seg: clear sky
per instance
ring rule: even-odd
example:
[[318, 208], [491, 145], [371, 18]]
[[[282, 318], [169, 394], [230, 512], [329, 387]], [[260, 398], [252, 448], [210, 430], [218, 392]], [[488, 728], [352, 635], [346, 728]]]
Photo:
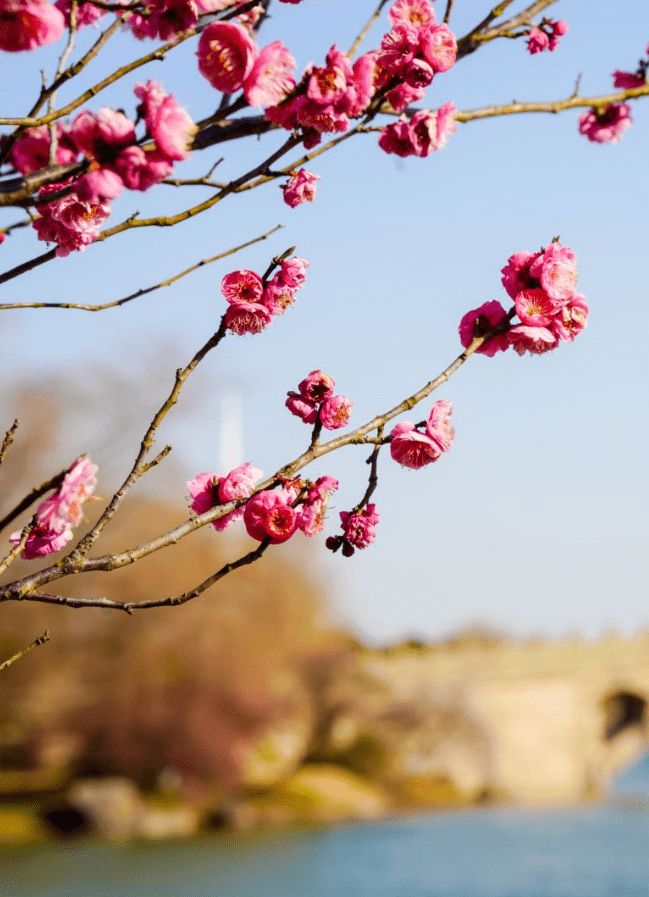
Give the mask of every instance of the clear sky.
[[[114, 364], [131, 386], [126, 402], [143, 428], [168, 389], [173, 370], [186, 361], [214, 329], [224, 308], [219, 279], [236, 266], [264, 270], [270, 257], [293, 244], [312, 266], [296, 306], [258, 338], [229, 338], [185, 392], [186, 412], [173, 413], [160, 439], [174, 441], [180, 501], [186, 480], [203, 470], [217, 470], [222, 408], [242, 405], [242, 457], [269, 473], [303, 449], [309, 430], [282, 408], [285, 396], [311, 368], [321, 367], [355, 403], [352, 423], [359, 424], [421, 386], [458, 355], [457, 324], [463, 313], [489, 299], [505, 299], [499, 271], [513, 251], [538, 249], [557, 235], [578, 254], [580, 282], [592, 308], [588, 328], [577, 341], [543, 357], [473, 358], [438, 395], [455, 403], [456, 442], [448, 456], [418, 472], [399, 468], [384, 453], [375, 501], [381, 516], [375, 544], [349, 560], [302, 541], [277, 550], [304, 555], [315, 577], [322, 577], [337, 614], [368, 640], [383, 642], [410, 636], [431, 638], [481, 620], [522, 635], [634, 631], [649, 624], [646, 566], [648, 525], [646, 312], [647, 308], [649, 101], [633, 106], [634, 123], [617, 145], [592, 145], [577, 132], [578, 113], [515, 116], [460, 125], [444, 151], [422, 160], [384, 155], [371, 135], [356, 138], [310, 164], [321, 177], [316, 202], [290, 211], [275, 184], [228, 200], [211, 212], [175, 229], [123, 235], [5, 285], [0, 301], [43, 299], [98, 302], [116, 299], [283, 222], [286, 228], [270, 241], [122, 308], [101, 313], [24, 311], [2, 313], [4, 375], [38, 377], [46, 390], [56, 369], [87, 383]], [[422, 104], [433, 108], [451, 99], [461, 110], [513, 100], [556, 100], [571, 95], [579, 75], [584, 96], [610, 92], [613, 69], [634, 70], [649, 40], [649, 5], [643, 0], [596, 4], [565, 0], [548, 11], [571, 26], [556, 52], [529, 56], [522, 41], [496, 41], [435, 80]], [[334, 40], [345, 49], [375, 6], [375, 0], [305, 0], [299, 6], [276, 4], [259, 43], [282, 38], [301, 65], [320, 62]], [[149, 77], [161, 80], [197, 120], [215, 107], [215, 93], [197, 72], [192, 47], [182, 47], [165, 62], [140, 71], [103, 100], [134, 113], [133, 84]], [[38, 91], [41, 67], [53, 67], [53, 51], [0, 57], [6, 111], [21, 114]], [[337, 531], [338, 511], [356, 504], [365, 489], [367, 449], [349, 448], [320, 462], [312, 474], [330, 473], [342, 480], [327, 529]], [[195, 155], [177, 174], [204, 173], [221, 155], [220, 179], [240, 171], [242, 163], [260, 161], [282, 137], [275, 134]], [[130, 459], [116, 433], [92, 431], [82, 414], [71, 444], [111, 470], [117, 456], [125, 471]], [[138, 207], [144, 212], [181, 208], [204, 194], [161, 187], [150, 196], [128, 195], [114, 204], [114, 222]], [[42, 248], [25, 230], [0, 247], [3, 269], [39, 254]], [[493, 4], [456, 0], [451, 26], [460, 36], [478, 22]], [[139, 47], [127, 37], [107, 61], [114, 64]], [[387, 28], [386, 13], [362, 49], [375, 47]], [[158, 373], [144, 391], [147, 366]], [[3, 225], [20, 216], [13, 209], [0, 220]], [[409, 419], [426, 417], [430, 401]]]

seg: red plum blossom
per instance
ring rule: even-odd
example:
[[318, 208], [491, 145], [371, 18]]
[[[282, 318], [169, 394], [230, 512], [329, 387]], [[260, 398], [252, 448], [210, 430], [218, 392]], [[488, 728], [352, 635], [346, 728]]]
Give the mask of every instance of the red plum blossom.
[[321, 177], [302, 168], [291, 175], [288, 181], [283, 187], [283, 197], [286, 204], [293, 208], [305, 202], [311, 202], [315, 199], [316, 191], [315, 181]]
[[410, 422], [403, 422], [396, 425], [391, 432], [390, 452], [393, 460], [405, 467], [413, 469], [418, 469], [438, 460], [441, 455], [441, 451], [437, 444], [426, 434], [421, 432]]
[[613, 103], [601, 110], [593, 108], [579, 117], [579, 132], [584, 135], [592, 142], [604, 143], [608, 142], [613, 143], [618, 142], [632, 122], [629, 105], [625, 103]]
[[293, 74], [296, 63], [290, 52], [281, 41], [277, 40], [261, 49], [243, 85], [245, 98], [250, 105], [256, 107], [264, 107], [274, 105], [282, 101], [296, 86]]
[[312, 371], [299, 383], [298, 387], [300, 395], [307, 400], [319, 404], [329, 399], [333, 396], [335, 385], [334, 378], [317, 369]]
[[454, 410], [451, 402], [444, 400], [438, 400], [433, 406], [430, 412], [426, 425], [426, 432], [430, 439], [434, 441], [441, 452], [445, 452], [449, 450], [453, 442], [455, 434], [455, 429], [450, 422], [450, 418]]
[[145, 120], [148, 133], [153, 139], [159, 151], [170, 161], [180, 161], [187, 158], [192, 138], [196, 131], [196, 126], [187, 113], [179, 106], [173, 94], [166, 94], [159, 82], [148, 80], [146, 85], [137, 84], [134, 89], [135, 94], [141, 101], [141, 113]]
[[323, 427], [329, 430], [338, 429], [346, 426], [349, 421], [353, 402], [347, 397], [343, 395], [338, 395], [327, 399], [321, 406], [319, 410], [319, 418]]
[[288, 409], [293, 415], [299, 417], [305, 424], [314, 424], [318, 418], [318, 406], [313, 402], [294, 392], [289, 392], [285, 404]]
[[0, 0], [0, 49], [9, 52], [27, 51], [55, 42], [62, 35], [65, 25], [64, 14], [58, 9], [43, 0]]
[[388, 17], [390, 22], [393, 26], [399, 23], [414, 25], [416, 27], [422, 27], [434, 23], [435, 19], [435, 12], [429, 0], [397, 0], [388, 12]]
[[224, 93], [232, 93], [241, 88], [251, 72], [258, 53], [256, 43], [248, 31], [241, 25], [224, 22], [212, 22], [201, 34], [197, 51], [199, 70], [214, 88]]
[[221, 285], [221, 292], [228, 302], [233, 304], [252, 303], [259, 303], [264, 291], [262, 280], [255, 272], [247, 269], [242, 269], [230, 273], [223, 278]]
[[[17, 139], [12, 148], [10, 155], [12, 163], [21, 174], [28, 174], [39, 170], [49, 165], [50, 135], [48, 126], [43, 125], [35, 128], [28, 129]], [[78, 148], [70, 138], [68, 130], [61, 123], [57, 122], [56, 127], [57, 142], [56, 159], [57, 164], [68, 164], [76, 161], [79, 154]]]
[[[505, 318], [507, 313], [501, 304], [495, 300], [485, 303], [481, 306], [466, 313], [461, 320], [459, 327], [460, 342], [465, 348], [469, 346], [474, 338], [484, 335], [494, 328]], [[475, 352], [492, 357], [496, 352], [506, 350], [509, 346], [506, 333], [496, 335], [486, 340]]]
[[[234, 501], [244, 499], [249, 497], [262, 474], [261, 470], [254, 468], [248, 461], [231, 471], [224, 478], [212, 473], [201, 473], [186, 484], [192, 499], [191, 508], [199, 515], [205, 513], [214, 507]], [[243, 515], [243, 506], [211, 522], [214, 529], [219, 532], [224, 530], [231, 523]]]
[[279, 544], [285, 541], [293, 535], [297, 527], [298, 513], [292, 506], [293, 497], [291, 491], [282, 489], [271, 491], [263, 491], [254, 496], [246, 504], [244, 510], [244, 523], [247, 531], [250, 536], [260, 542], [269, 539], [271, 544]]
[[225, 318], [227, 328], [232, 332], [238, 335], [253, 334], [259, 333], [267, 327], [272, 321], [272, 315], [264, 305], [249, 302], [242, 304], [231, 304], [226, 311]]
[[[82, 251], [98, 237], [101, 225], [110, 216], [110, 204], [104, 201], [93, 205], [79, 198], [77, 194], [73, 192], [63, 198], [39, 206], [40, 215], [32, 224], [38, 235], [38, 240], [57, 243], [56, 255], [60, 257], [68, 256], [72, 251]], [[39, 197], [61, 190], [66, 184], [52, 184], [39, 189]]]

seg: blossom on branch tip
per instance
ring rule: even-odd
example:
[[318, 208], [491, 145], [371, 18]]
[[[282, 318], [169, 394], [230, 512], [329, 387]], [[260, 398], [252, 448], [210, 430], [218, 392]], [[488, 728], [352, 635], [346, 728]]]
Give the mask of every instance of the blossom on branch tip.
[[545, 51], [545, 50], [554, 51], [558, 45], [560, 37], [566, 34], [568, 30], [568, 24], [563, 20], [557, 20], [543, 19], [539, 26], [533, 27], [529, 32], [527, 47], [528, 52], [532, 55]]
[[457, 110], [453, 102], [448, 102], [437, 110], [418, 110], [409, 121], [405, 115], [382, 130], [379, 137], [379, 146], [387, 153], [404, 157], [414, 155], [423, 158], [444, 147], [448, 136], [456, 131], [455, 116]]
[[437, 446], [441, 452], [445, 452], [449, 450], [453, 442], [455, 435], [455, 429], [450, 422], [450, 418], [454, 410], [451, 402], [444, 400], [437, 400], [431, 409], [426, 425], [426, 432], [428, 436]]
[[318, 418], [318, 406], [313, 402], [292, 391], [287, 394], [285, 405], [294, 416], [299, 417], [305, 424], [314, 424]]
[[579, 132], [584, 135], [592, 142], [604, 143], [609, 142], [613, 143], [619, 141], [626, 130], [632, 123], [629, 104], [624, 103], [613, 103], [600, 110], [593, 108], [579, 117]]
[[390, 22], [393, 26], [399, 23], [409, 24], [419, 28], [434, 23], [435, 19], [435, 12], [429, 0], [397, 0], [388, 12], [388, 17]]
[[224, 277], [221, 284], [221, 290], [222, 294], [227, 301], [232, 304], [259, 303], [263, 294], [264, 290], [261, 278], [253, 271], [247, 269], [243, 269], [232, 272]]
[[420, 431], [410, 422], [403, 422], [396, 425], [391, 432], [390, 452], [393, 460], [405, 467], [413, 469], [418, 469], [438, 460], [441, 455], [441, 451], [438, 445], [427, 434]]
[[311, 202], [315, 199], [316, 191], [315, 181], [321, 177], [302, 168], [293, 173], [287, 182], [282, 188], [284, 202], [292, 208], [293, 208], [305, 202]]
[[147, 130], [162, 155], [170, 161], [180, 161], [186, 159], [189, 153], [189, 147], [197, 128], [191, 118], [177, 102], [173, 94], [166, 94], [160, 83], [149, 79], [145, 85], [135, 84], [134, 93], [141, 102], [140, 113], [145, 120]]
[[245, 98], [250, 105], [256, 107], [267, 107], [281, 102], [296, 87], [293, 73], [296, 64], [295, 59], [281, 41], [277, 40], [262, 48], [255, 60], [250, 71], [243, 84]]
[[334, 378], [317, 369], [312, 371], [299, 383], [298, 388], [300, 395], [307, 400], [319, 404], [329, 399], [333, 396], [335, 385]]
[[225, 315], [226, 328], [238, 335], [255, 334], [264, 330], [272, 322], [272, 315], [265, 306], [252, 302], [230, 304]]
[[282, 261], [279, 271], [276, 276], [279, 283], [292, 289], [298, 289], [302, 287], [306, 279], [306, 269], [310, 266], [307, 260], [295, 256], [287, 260]]
[[341, 523], [344, 535], [335, 537], [329, 537], [326, 542], [326, 547], [335, 552], [342, 546], [342, 554], [348, 557], [353, 555], [356, 548], [363, 549], [369, 546], [376, 538], [375, 528], [379, 521], [379, 515], [375, 510], [374, 503], [368, 504], [365, 509], [355, 512], [340, 512]]

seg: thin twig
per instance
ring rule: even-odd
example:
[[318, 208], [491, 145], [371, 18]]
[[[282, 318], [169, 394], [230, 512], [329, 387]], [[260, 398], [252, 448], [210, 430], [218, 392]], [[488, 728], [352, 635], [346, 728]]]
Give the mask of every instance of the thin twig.
[[353, 58], [358, 49], [358, 48], [369, 32], [379, 18], [382, 10], [389, 0], [381, 0], [377, 8], [354, 41], [348, 52], [349, 57]]
[[254, 244], [265, 240], [284, 226], [279, 224], [264, 234], [254, 238], [215, 256], [202, 260], [179, 273], [154, 285], [139, 290], [118, 300], [96, 305], [92, 304], [40, 302], [14, 303], [0, 304], [0, 310], [6, 309], [31, 308], [45, 308], [74, 309], [94, 312], [120, 306], [157, 290], [171, 285], [180, 279], [200, 268], [234, 254]]
[[4, 573], [15, 560], [24, 548], [31, 533], [37, 523], [36, 514], [30, 521], [30, 522], [24, 526], [17, 544], [13, 546], [9, 553], [0, 561], [0, 576]]
[[4, 460], [5, 456], [13, 441], [17, 429], [19, 425], [19, 420], [15, 419], [12, 425], [6, 433], [0, 449], [0, 466]]
[[0, 531], [6, 527], [39, 498], [47, 492], [60, 486], [69, 468], [67, 468], [35, 488], [26, 496], [9, 512], [0, 521]]
[[34, 640], [31, 644], [0, 664], [0, 672], [4, 671], [14, 663], [29, 653], [34, 649], [44, 644], [50, 640], [49, 632], [46, 630], [43, 635]]
[[452, 10], [455, 0], [447, 0], [447, 4], [445, 14], [443, 19], [443, 23], [448, 24], [450, 19]]

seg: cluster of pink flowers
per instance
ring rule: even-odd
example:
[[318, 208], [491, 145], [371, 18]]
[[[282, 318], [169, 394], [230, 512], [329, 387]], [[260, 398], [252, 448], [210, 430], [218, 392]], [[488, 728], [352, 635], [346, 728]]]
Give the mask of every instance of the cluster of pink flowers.
[[298, 257], [293, 257], [282, 262], [278, 271], [270, 280], [265, 281], [254, 271], [243, 269], [232, 272], [224, 277], [221, 284], [221, 293], [229, 304], [225, 317], [228, 330], [239, 335], [259, 333], [271, 323], [272, 317], [283, 314], [286, 309], [295, 302], [295, 293], [305, 283], [308, 261]]
[[387, 153], [404, 157], [411, 156], [426, 157], [431, 153], [444, 147], [448, 136], [456, 131], [455, 116], [457, 110], [453, 102], [447, 102], [437, 110], [420, 110], [409, 119], [402, 115], [397, 121], [385, 127], [379, 137], [379, 146]]
[[392, 458], [403, 466], [414, 469], [418, 469], [428, 464], [436, 462], [452, 445], [455, 433], [454, 427], [449, 423], [453, 410], [452, 403], [441, 399], [433, 405], [423, 432], [410, 422], [398, 423], [391, 432], [390, 450]]
[[[75, 461], [65, 475], [58, 490], [51, 496], [40, 504], [36, 512], [36, 523], [29, 535], [21, 555], [24, 559], [35, 559], [60, 550], [72, 537], [72, 528], [77, 526], [82, 518], [82, 504], [93, 494], [96, 484], [97, 466], [90, 463], [88, 456], [84, 454]], [[14, 547], [20, 543], [21, 531], [15, 531], [8, 539]]]
[[274, 41], [259, 51], [253, 35], [244, 25], [226, 22], [212, 22], [201, 34], [197, 51], [199, 70], [214, 88], [226, 94], [231, 94], [242, 88], [247, 102], [253, 106], [263, 107], [278, 103], [286, 97], [295, 87], [293, 73], [296, 63], [289, 50], [279, 41]]
[[[526, 353], [539, 354], [556, 348], [560, 341], [571, 342], [586, 326], [588, 307], [584, 296], [576, 292], [577, 270], [575, 256], [571, 249], [555, 241], [541, 252], [519, 252], [511, 256], [502, 271], [502, 284], [515, 303], [515, 311], [522, 323], [504, 329], [484, 342], [476, 352], [491, 356], [512, 346], [519, 355]], [[505, 320], [507, 313], [499, 302], [491, 301], [469, 312], [462, 319], [459, 326], [460, 341], [466, 348], [476, 336], [482, 336]]]
[[613, 143], [619, 141], [624, 133], [632, 123], [629, 104], [623, 103], [612, 103], [602, 109], [593, 108], [579, 117], [579, 132], [585, 136], [592, 142], [603, 143], [609, 142]]
[[338, 489], [338, 481], [331, 477], [325, 475], [312, 484], [299, 479], [288, 481], [279, 489], [259, 492], [244, 507], [244, 523], [248, 534], [259, 542], [269, 539], [271, 544], [278, 544], [287, 540], [298, 530], [311, 537], [322, 531], [329, 497]]
[[[186, 112], [180, 107], [172, 94], [166, 94], [160, 83], [150, 80], [145, 85], [137, 84], [133, 90], [139, 101], [138, 118], [144, 121], [147, 135], [156, 145], [148, 151], [139, 146], [136, 134], [136, 123], [121, 112], [104, 107], [95, 113], [83, 109], [69, 127], [58, 122], [56, 160], [60, 164], [74, 163], [82, 153], [90, 163], [87, 172], [74, 182], [72, 191], [63, 199], [40, 206], [41, 217], [34, 224], [40, 239], [57, 242], [59, 246], [58, 255], [67, 255], [70, 251], [83, 248], [96, 238], [99, 226], [110, 213], [109, 201], [117, 197], [124, 188], [143, 191], [160, 182], [172, 173], [174, 162], [186, 159], [196, 127]], [[16, 142], [11, 151], [11, 162], [23, 175], [38, 170], [48, 163], [51, 138], [47, 127], [37, 127], [26, 131]], [[42, 188], [39, 195], [44, 196], [67, 185], [57, 184]]]
[[31, 50], [54, 42], [59, 39], [65, 27], [65, 21], [63, 13], [45, 0], [0, 0], [0, 50], [11, 52]]
[[379, 515], [375, 509], [374, 503], [368, 504], [365, 509], [348, 512], [340, 512], [341, 523], [343, 535], [329, 537], [326, 541], [326, 547], [334, 552], [341, 548], [344, 557], [351, 557], [354, 553], [356, 548], [363, 549], [370, 545], [375, 539], [375, 528], [379, 521]]
[[[626, 130], [631, 126], [632, 122], [630, 106], [626, 103], [621, 102], [610, 104], [602, 108], [593, 108], [579, 117], [579, 132], [585, 136], [591, 141], [599, 143], [618, 142]], [[630, 90], [641, 87], [646, 83], [647, 72], [649, 68], [649, 58], [639, 60], [638, 69], [634, 73], [617, 70], [612, 74], [614, 87], [623, 90]], [[646, 49], [647, 58], [649, 56], [649, 44]]]
[[212, 473], [202, 473], [187, 483], [192, 502], [190, 507], [198, 514], [203, 514], [215, 507], [234, 501], [249, 500], [242, 506], [212, 522], [213, 527], [220, 533], [234, 521], [242, 517], [248, 534], [259, 542], [269, 539], [272, 545], [287, 541], [298, 529], [310, 537], [322, 531], [329, 497], [338, 489], [338, 481], [328, 476], [319, 477], [315, 483], [298, 479], [284, 481], [279, 489], [261, 491], [250, 498], [262, 473], [247, 462], [232, 470], [224, 478]]
[[305, 202], [311, 202], [315, 199], [316, 191], [315, 181], [321, 178], [317, 175], [302, 168], [292, 173], [287, 183], [282, 187], [283, 191], [283, 199], [286, 204], [293, 208]]
[[544, 18], [539, 25], [532, 28], [529, 32], [527, 47], [528, 52], [533, 55], [547, 50], [554, 51], [558, 45], [560, 37], [566, 34], [568, 30], [568, 26], [566, 22], [562, 20], [555, 21]]
[[[262, 475], [262, 471], [253, 467], [250, 463], [246, 462], [222, 477], [212, 473], [201, 473], [186, 484], [192, 499], [191, 508], [199, 515], [203, 514], [215, 507], [234, 501], [249, 498]], [[243, 506], [212, 522], [212, 526], [218, 531], [222, 531], [231, 523], [243, 515]]]
[[322, 426], [330, 430], [342, 428], [348, 424], [353, 404], [352, 400], [343, 395], [334, 395], [335, 383], [334, 379], [320, 370], [312, 370], [298, 386], [298, 392], [289, 391], [285, 405], [292, 413], [307, 424], [314, 424], [319, 421]]

